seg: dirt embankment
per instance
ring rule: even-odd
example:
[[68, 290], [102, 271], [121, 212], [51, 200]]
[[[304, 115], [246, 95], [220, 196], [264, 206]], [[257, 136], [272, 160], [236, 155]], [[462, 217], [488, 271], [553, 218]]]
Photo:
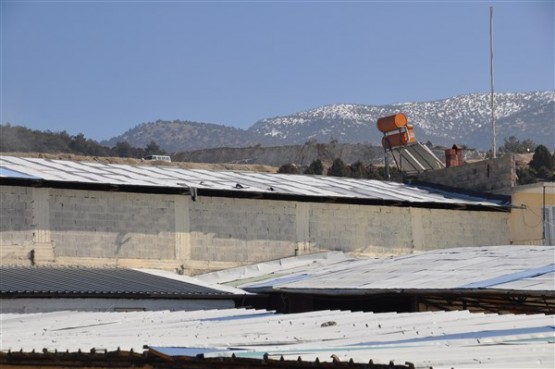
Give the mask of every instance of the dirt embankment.
[[159, 161], [150, 161], [142, 159], [111, 157], [83, 156], [62, 153], [58, 154], [30, 153], [3, 153], [0, 155], [34, 158], [39, 158], [57, 160], [84, 161], [93, 162], [104, 164], [118, 164], [135, 165], [158, 166], [168, 166], [186, 169], [226, 170], [243, 171], [250, 171], [276, 173], [278, 168], [270, 165], [254, 164], [217, 163], [199, 163], [175, 161], [171, 162]]

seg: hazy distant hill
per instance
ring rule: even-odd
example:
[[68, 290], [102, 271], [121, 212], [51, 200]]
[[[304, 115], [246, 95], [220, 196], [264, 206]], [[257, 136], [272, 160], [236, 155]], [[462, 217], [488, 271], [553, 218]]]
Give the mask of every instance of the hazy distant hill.
[[[273, 146], [303, 144], [312, 139], [325, 143], [334, 139], [342, 143], [365, 143], [380, 145], [381, 134], [376, 128], [376, 120], [380, 117], [399, 112], [405, 113], [410, 123], [414, 125], [417, 139], [422, 142], [430, 141], [434, 144], [448, 146], [457, 143], [480, 149], [488, 149], [491, 144], [491, 114], [488, 94], [470, 94], [429, 102], [411, 102], [378, 106], [342, 104], [325, 106], [285, 116], [260, 120], [247, 130], [212, 124], [176, 121], [170, 122], [160, 121], [142, 124], [117, 137], [111, 139], [104, 144], [113, 145], [120, 140], [127, 140], [131, 145], [142, 147], [152, 140], [156, 141], [160, 147], [170, 152], [187, 151], [218, 147], [242, 147], [260, 145]], [[500, 146], [505, 137], [514, 136], [521, 140], [529, 138], [552, 149], [555, 145], [555, 91], [523, 93], [500, 93], [495, 95], [497, 128], [497, 141]]]
[[125, 141], [134, 146], [143, 147], [153, 139], [160, 147], [169, 152], [186, 151], [205, 148], [220, 147], [238, 147], [251, 145], [257, 142], [249, 139], [250, 134], [244, 130], [228, 126], [206, 123], [201, 123], [185, 121], [165, 121], [159, 120], [155, 122], [141, 124], [119, 136], [100, 142], [107, 146], [113, 146], [119, 141]]

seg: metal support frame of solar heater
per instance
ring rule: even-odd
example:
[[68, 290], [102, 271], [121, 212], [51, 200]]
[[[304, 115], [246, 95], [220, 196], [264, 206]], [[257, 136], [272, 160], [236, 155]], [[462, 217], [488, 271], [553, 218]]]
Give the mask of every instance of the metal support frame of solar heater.
[[384, 147], [384, 154], [385, 172], [385, 178], [389, 180], [391, 176], [390, 177], [389, 162], [387, 153], [387, 149], [388, 148]]

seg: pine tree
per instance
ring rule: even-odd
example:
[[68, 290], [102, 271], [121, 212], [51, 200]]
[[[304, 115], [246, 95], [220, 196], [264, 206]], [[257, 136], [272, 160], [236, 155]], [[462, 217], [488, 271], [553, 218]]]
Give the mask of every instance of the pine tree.
[[322, 175], [324, 171], [324, 167], [322, 161], [319, 159], [315, 159], [304, 172], [304, 174], [315, 175]]
[[529, 164], [530, 168], [531, 168], [537, 173], [538, 177], [546, 178], [552, 175], [554, 167], [553, 158], [551, 154], [545, 145], [540, 145], [535, 149], [533, 157]]
[[355, 178], [367, 178], [367, 171], [363, 163], [360, 160], [350, 165], [350, 177]]
[[347, 177], [350, 175], [350, 171], [348, 166], [339, 158], [335, 159], [332, 165], [329, 169], [327, 175], [330, 176], [343, 177]]
[[289, 163], [281, 165], [276, 173], [291, 174], [297, 174], [299, 173], [299, 169], [298, 168], [295, 164]]

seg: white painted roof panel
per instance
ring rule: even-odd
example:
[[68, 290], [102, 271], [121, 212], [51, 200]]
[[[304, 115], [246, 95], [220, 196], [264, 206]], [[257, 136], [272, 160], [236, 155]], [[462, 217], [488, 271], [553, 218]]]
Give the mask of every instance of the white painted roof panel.
[[51, 351], [88, 351], [92, 348], [112, 350], [116, 349], [141, 351], [145, 345], [170, 355], [205, 353], [205, 357], [236, 356], [262, 359], [264, 353], [275, 359], [297, 360], [300, 355], [303, 361], [332, 361], [332, 354], [342, 360], [366, 363], [371, 359], [376, 363], [413, 363], [416, 368], [481, 368], [504, 367], [551, 368], [554, 364], [555, 330], [553, 316], [540, 314], [528, 315], [505, 315], [474, 313], [466, 311], [410, 313], [372, 313], [341, 311], [321, 311], [283, 315], [264, 310], [229, 309], [180, 312], [159, 311], [145, 312], [62, 312], [38, 314], [2, 314], [2, 350], [41, 351], [45, 348]]
[[226, 283], [253, 291], [261, 288], [294, 292], [311, 292], [339, 294], [356, 290], [363, 294], [391, 290], [428, 290], [475, 289], [541, 291], [555, 292], [555, 247], [547, 246], [507, 245], [509, 246], [467, 247], [437, 250], [421, 253], [377, 259], [336, 258], [327, 262], [313, 265], [309, 263], [296, 268], [290, 268], [284, 265], [265, 271], [263, 262], [257, 266], [245, 267], [255, 271], [249, 273], [237, 267], [233, 272], [209, 273], [196, 277], [220, 283]]
[[6, 156], [0, 156], [0, 177], [27, 178], [24, 176], [33, 176], [43, 180], [61, 181], [98, 184], [107, 184], [137, 186], [155, 186], [175, 188], [192, 188], [244, 192], [352, 199], [381, 200], [411, 203], [429, 203], [459, 205], [485, 206], [493, 208], [499, 208], [509, 205], [500, 200], [493, 200], [467, 194], [450, 192], [442, 190], [393, 182], [332, 177], [231, 171], [213, 171], [197, 169], [184, 169], [166, 166], [160, 167], [142, 165], [106, 164], [35, 158], [25, 158]]

